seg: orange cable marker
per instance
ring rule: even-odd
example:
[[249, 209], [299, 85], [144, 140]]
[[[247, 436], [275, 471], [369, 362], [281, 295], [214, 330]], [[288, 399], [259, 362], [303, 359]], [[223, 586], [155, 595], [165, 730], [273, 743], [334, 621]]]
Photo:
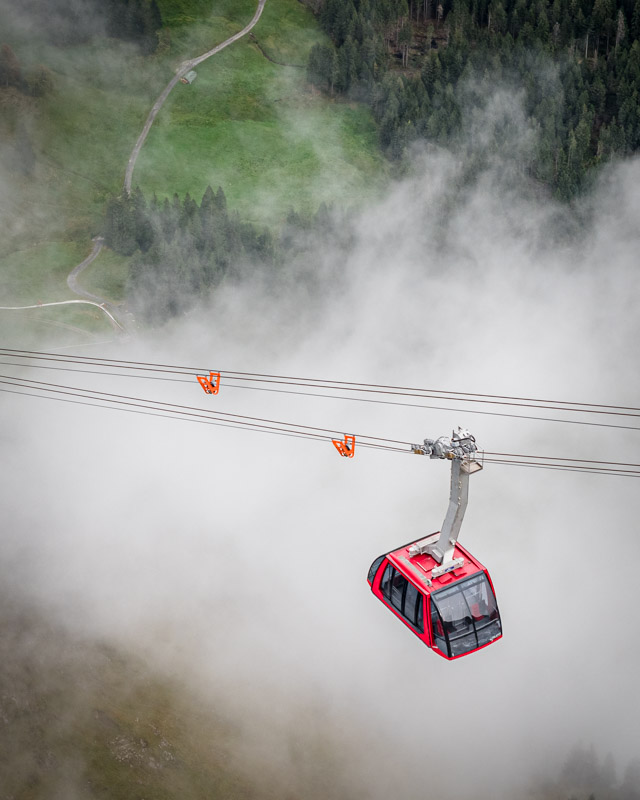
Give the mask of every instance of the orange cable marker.
[[220, 386], [220, 372], [211, 372], [208, 379], [207, 377], [197, 375], [197, 379], [206, 394], [218, 394]]
[[355, 448], [355, 436], [345, 434], [344, 441], [332, 439], [332, 442], [341, 455], [345, 457], [353, 457]]

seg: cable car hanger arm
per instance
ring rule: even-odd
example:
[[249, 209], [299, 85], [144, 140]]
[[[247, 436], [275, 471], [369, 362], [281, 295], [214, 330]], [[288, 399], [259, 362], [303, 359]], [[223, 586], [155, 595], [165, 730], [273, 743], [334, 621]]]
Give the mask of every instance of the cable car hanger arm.
[[446, 459], [451, 461], [451, 484], [449, 505], [441, 531], [431, 535], [411, 546], [409, 554], [413, 556], [426, 553], [432, 556], [440, 566], [433, 570], [434, 577], [462, 566], [463, 559], [453, 557], [456, 544], [468, 502], [468, 488], [469, 476], [482, 469], [482, 465], [474, 459], [477, 447], [474, 437], [465, 429], [460, 428], [453, 432], [451, 438], [442, 436], [435, 440], [425, 439], [423, 445], [412, 445], [412, 452], [421, 455], [427, 455], [432, 459]]

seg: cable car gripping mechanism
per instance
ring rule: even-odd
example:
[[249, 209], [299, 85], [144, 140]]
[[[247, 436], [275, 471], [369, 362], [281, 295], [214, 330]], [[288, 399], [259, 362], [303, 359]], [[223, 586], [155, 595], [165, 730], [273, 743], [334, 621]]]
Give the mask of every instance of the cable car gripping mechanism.
[[467, 430], [459, 428], [450, 437], [440, 437], [435, 440], [425, 439], [423, 445], [412, 445], [412, 453], [426, 455], [433, 459], [437, 458], [451, 460], [451, 484], [449, 505], [441, 532], [429, 536], [411, 546], [408, 555], [413, 556], [428, 553], [441, 565], [432, 571], [433, 578], [462, 565], [463, 559], [454, 559], [453, 555], [468, 501], [468, 483], [470, 475], [482, 469], [482, 464], [475, 460], [477, 449], [475, 439]]
[[332, 442], [342, 457], [353, 457], [355, 448], [355, 436], [346, 434], [345, 433], [343, 441], [332, 438]]
[[196, 375], [197, 379], [206, 394], [218, 394], [220, 386], [220, 372], [211, 372], [208, 378], [204, 376]]

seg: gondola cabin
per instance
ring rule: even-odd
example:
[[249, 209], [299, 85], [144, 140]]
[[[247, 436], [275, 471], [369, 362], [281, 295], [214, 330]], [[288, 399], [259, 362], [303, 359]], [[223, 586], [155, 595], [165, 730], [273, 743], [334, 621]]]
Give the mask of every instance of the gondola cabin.
[[502, 637], [502, 625], [493, 587], [489, 573], [468, 551], [456, 543], [453, 555], [452, 568], [442, 568], [431, 554], [418, 552], [414, 555], [422, 539], [376, 558], [369, 571], [368, 580], [373, 594], [385, 605], [420, 639], [442, 657], [450, 660], [458, 658], [485, 647]]

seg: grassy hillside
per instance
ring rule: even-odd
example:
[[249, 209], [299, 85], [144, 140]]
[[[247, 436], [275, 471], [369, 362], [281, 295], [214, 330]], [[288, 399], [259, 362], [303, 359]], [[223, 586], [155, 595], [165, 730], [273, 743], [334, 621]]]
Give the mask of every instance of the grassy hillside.
[[[321, 202], [343, 204], [355, 203], [374, 190], [381, 163], [375, 152], [376, 133], [368, 113], [363, 108], [332, 104], [307, 90], [303, 69], [276, 65], [267, 59], [256, 44], [247, 39], [198, 67], [198, 77], [193, 85], [178, 87], [165, 112], [151, 133], [133, 180], [147, 193], [154, 191], [161, 197], [171, 186], [182, 196], [187, 190], [199, 198], [208, 185], [223, 187], [231, 208], [237, 209], [245, 219], [268, 224], [279, 223], [291, 207], [305, 214], [316, 211]], [[287, 58], [276, 49], [258, 41], [273, 58]]]
[[[330, 102], [308, 87], [304, 74], [310, 48], [324, 38], [308, 8], [290, 0], [269, 0], [253, 33], [199, 66], [193, 86], [177, 86], [153, 127], [133, 178], [147, 195], [154, 191], [160, 196], [176, 192], [201, 197], [207, 185], [223, 186], [230, 206], [248, 220], [277, 226], [291, 207], [302, 213], [313, 213], [322, 202], [348, 205], [359, 202], [381, 186], [385, 168], [377, 150], [376, 131], [368, 111], [360, 106]], [[205, 51], [236, 31], [250, 19], [256, 7], [253, 0], [215, 3], [211, 17], [173, 32], [172, 50], [181, 57]]]
[[[26, 37], [23, 29], [10, 31], [11, 43], [24, 68], [41, 63], [52, 69], [55, 90], [45, 98], [19, 97], [15, 89], [0, 90], [0, 104], [8, 110], [0, 129], [0, 205], [5, 223], [0, 240], [0, 285], [7, 304], [67, 297], [66, 274], [86, 253], [90, 238], [101, 231], [106, 197], [121, 190], [126, 162], [151, 106], [182, 60], [206, 51], [245, 25], [254, 13], [255, 0], [219, 0], [198, 5], [177, 0], [162, 0], [159, 4], [164, 18], [172, 27], [158, 53], [143, 58], [133, 45], [98, 36], [81, 45], [58, 47]], [[277, 228], [291, 207], [303, 213], [315, 212], [321, 202], [348, 205], [361, 202], [384, 183], [386, 168], [377, 150], [375, 129], [368, 109], [326, 99], [306, 84], [304, 67], [311, 46], [324, 38], [309, 10], [296, 0], [269, 0], [252, 37], [243, 39], [201, 65], [194, 85], [178, 85], [156, 122], [136, 168], [133, 180], [148, 194], [155, 192], [160, 197], [189, 192], [199, 200], [208, 183], [223, 186], [230, 207], [247, 219]], [[127, 262], [111, 259], [104, 280], [98, 272], [105, 259], [103, 255], [91, 269], [93, 287], [103, 282], [111, 299], [121, 299]], [[27, 133], [36, 160], [30, 171], [18, 168], [15, 156], [18, 132]]]
[[224, 798], [270, 798], [268, 788], [258, 788], [227, 765], [233, 735], [228, 722], [224, 722], [212, 707], [196, 701], [179, 682], [161, 677], [141, 661], [102, 643], [75, 638], [38, 615], [14, 605], [5, 598], [0, 610], [0, 649], [3, 667], [0, 671], [0, 795], [18, 800], [61, 797], [106, 798], [113, 800], [164, 800], [169, 798], [218, 800]]
[[[61, 242], [52, 241], [38, 244], [8, 253], [1, 261], [0, 276], [0, 306], [19, 306], [79, 299], [67, 286], [66, 280], [72, 266], [83, 260], [91, 250], [91, 242]], [[26, 337], [34, 343], [40, 335], [64, 345], [79, 341], [85, 343], [97, 339], [103, 340], [112, 336], [112, 327], [104, 313], [93, 305], [74, 305], [10, 311], [0, 311], [0, 338], [4, 342], [20, 342]], [[108, 250], [100, 259], [89, 266], [83, 276], [82, 283], [88, 291], [116, 302], [122, 297], [124, 288], [125, 259]]]

